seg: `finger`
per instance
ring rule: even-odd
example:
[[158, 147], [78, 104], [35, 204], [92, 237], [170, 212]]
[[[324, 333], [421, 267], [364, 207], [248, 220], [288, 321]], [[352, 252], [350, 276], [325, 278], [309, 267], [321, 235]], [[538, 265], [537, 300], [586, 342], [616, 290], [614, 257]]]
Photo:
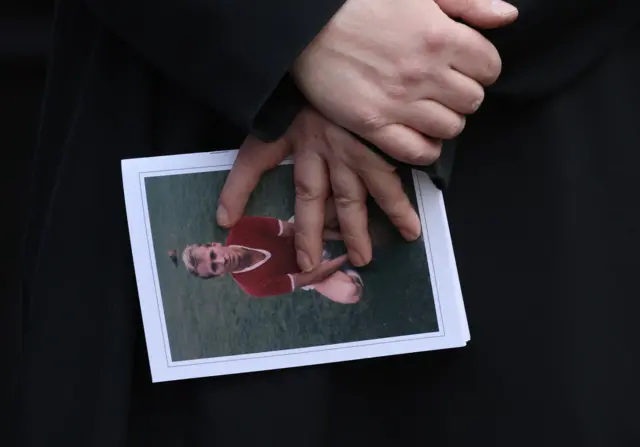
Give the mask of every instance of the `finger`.
[[330, 189], [329, 179], [325, 162], [315, 151], [300, 151], [295, 154], [294, 165], [294, 178], [296, 191], [295, 214], [295, 242], [298, 264], [302, 271], [309, 271], [316, 267], [321, 262], [323, 245], [322, 238], [324, 227], [324, 216], [325, 206]]
[[395, 168], [378, 155], [374, 153], [365, 146], [354, 139], [353, 142], [347, 146], [349, 150], [345, 161], [360, 177], [369, 193], [374, 199], [380, 208], [386, 213], [390, 220], [406, 240], [415, 240], [421, 235], [421, 223], [417, 213], [411, 204]]
[[430, 137], [440, 139], [452, 139], [461, 133], [465, 124], [465, 117], [432, 100], [421, 100], [410, 104], [401, 109], [397, 112], [401, 115], [399, 118], [404, 124]]
[[501, 58], [496, 48], [483, 36], [477, 31], [463, 24], [454, 22], [452, 25], [453, 32], [447, 38], [453, 40], [452, 44], [457, 48], [450, 61], [450, 66], [454, 69], [478, 82], [486, 87], [494, 83], [498, 78], [501, 72], [502, 66]]
[[413, 165], [421, 165], [426, 166], [431, 164], [437, 160], [440, 154], [442, 142], [424, 135], [413, 129], [403, 124], [391, 124], [380, 128], [371, 132], [367, 135], [362, 136], [375, 145], [381, 150], [396, 160]]
[[284, 138], [272, 143], [264, 143], [254, 137], [249, 136], [243, 143], [239, 151], [233, 166], [226, 180], [220, 195], [216, 217], [218, 225], [225, 227], [233, 226], [242, 215], [252, 192], [265, 172], [277, 166], [289, 153], [289, 145]]
[[417, 213], [413, 207], [402, 185], [401, 179], [396, 172], [362, 171], [360, 175], [367, 189], [378, 205], [385, 213], [394, 226], [398, 229], [401, 235], [408, 241], [412, 241], [418, 238], [421, 233], [421, 223]]
[[514, 6], [501, 0], [435, 0], [442, 11], [452, 18], [457, 18], [461, 19], [466, 23], [477, 28], [490, 29], [501, 27], [509, 24], [516, 20], [518, 16], [518, 9]]
[[338, 162], [329, 164], [329, 169], [332, 191], [341, 234], [347, 249], [350, 261], [356, 266], [362, 266], [367, 264], [371, 261], [372, 253], [371, 242], [368, 230], [368, 216], [366, 204], [367, 192], [365, 187], [358, 175], [345, 164]]
[[424, 97], [429, 98], [441, 104], [455, 112], [466, 115], [471, 114], [477, 111], [484, 99], [485, 94], [484, 89], [478, 82], [465, 75], [453, 69], [449, 69], [436, 78], [433, 83], [428, 83], [428, 89], [424, 91]]

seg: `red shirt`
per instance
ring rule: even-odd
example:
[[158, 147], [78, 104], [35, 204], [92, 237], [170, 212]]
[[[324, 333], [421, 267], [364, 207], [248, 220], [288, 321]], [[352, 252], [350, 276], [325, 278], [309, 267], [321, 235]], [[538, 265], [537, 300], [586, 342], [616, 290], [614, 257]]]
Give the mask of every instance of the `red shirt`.
[[297, 262], [293, 236], [282, 236], [283, 230], [283, 223], [278, 219], [268, 217], [244, 216], [230, 230], [226, 241], [227, 245], [241, 246], [250, 249], [262, 251], [266, 256], [265, 260], [240, 272], [236, 272], [231, 274], [239, 286], [248, 294], [254, 297], [265, 297], [290, 293], [295, 289], [294, 280], [292, 275], [300, 272]]

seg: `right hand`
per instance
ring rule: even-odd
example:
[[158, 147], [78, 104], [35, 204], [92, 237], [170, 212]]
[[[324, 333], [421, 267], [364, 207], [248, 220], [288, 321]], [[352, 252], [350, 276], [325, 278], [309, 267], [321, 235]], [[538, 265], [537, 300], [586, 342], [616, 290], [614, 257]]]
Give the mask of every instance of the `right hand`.
[[501, 71], [501, 59], [495, 47], [479, 33], [468, 26], [455, 21], [448, 16], [459, 18], [474, 26], [489, 28], [505, 25], [516, 19], [516, 8], [509, 14], [499, 13], [491, 0], [409, 0], [399, 2], [384, 0], [348, 0], [325, 28], [303, 52], [294, 65], [293, 74], [299, 87], [313, 106], [331, 121], [361, 136], [395, 159], [415, 165], [429, 165], [438, 158], [442, 139], [454, 138], [464, 129], [464, 115], [476, 112], [484, 97], [484, 87], [494, 83]]

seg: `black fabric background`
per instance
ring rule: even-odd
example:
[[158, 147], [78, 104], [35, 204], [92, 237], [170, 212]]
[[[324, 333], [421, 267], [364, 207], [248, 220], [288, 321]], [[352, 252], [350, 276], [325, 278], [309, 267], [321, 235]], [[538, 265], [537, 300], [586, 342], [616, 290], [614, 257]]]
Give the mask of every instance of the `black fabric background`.
[[[54, 230], [63, 236], [65, 225], [73, 225], [71, 201], [99, 199], [101, 206], [87, 209], [95, 225], [71, 234], [92, 246], [94, 230], [115, 242], [104, 249], [115, 267], [106, 277], [78, 267], [86, 286], [107, 280], [89, 301], [77, 293], [60, 293], [58, 302], [39, 301], [28, 315], [33, 322], [24, 370], [15, 370], [23, 341], [23, 306], [17, 294], [19, 232], [22, 228], [46, 54], [49, 5], [23, 2], [6, 16], [19, 19], [22, 26], [2, 25], [2, 30], [24, 38], [2, 40], [2, 142], [12, 156], [5, 159], [8, 174], [3, 177], [5, 257], [1, 330], [7, 368], [2, 368], [5, 395], [15, 395], [17, 379], [24, 379], [19, 418], [4, 418], [19, 436], [17, 445], [181, 446], [270, 444], [291, 445], [364, 445], [380, 442], [402, 445], [468, 446], [483, 441], [495, 446], [635, 446], [640, 443], [637, 344], [638, 289], [635, 280], [640, 239], [637, 172], [640, 142], [637, 105], [640, 101], [640, 39], [637, 7], [623, 0], [610, 7], [600, 0], [554, 2], [550, 8], [536, 8], [536, 1], [521, 2], [522, 20], [514, 29], [492, 34], [505, 56], [505, 74], [457, 144], [455, 166], [446, 199], [473, 339], [466, 349], [283, 371], [150, 385], [141, 329], [128, 261], [119, 195], [108, 192], [118, 187], [120, 178], [111, 174], [122, 155], [137, 154], [152, 141], [157, 153], [170, 153], [217, 121], [180, 104], [185, 99], [169, 85], [153, 86], [163, 93], [153, 114], [159, 121], [151, 133], [128, 134], [130, 146], [107, 152], [117, 138], [102, 140], [107, 129], [85, 125], [70, 150]], [[132, 62], [114, 84], [148, 96]], [[101, 48], [103, 61], [132, 61], [122, 45], [111, 42]], [[134, 100], [115, 124], [144, 121], [147, 110]], [[63, 242], [50, 241], [45, 265], [69, 261], [52, 256]], [[215, 145], [234, 145], [242, 135], [231, 129]], [[89, 106], [109, 99], [109, 90], [98, 90], [86, 101]], [[89, 143], [102, 144], [103, 151], [79, 151]], [[93, 167], [93, 176], [83, 172], [82, 166]]]
[[[25, 207], [37, 132], [38, 113], [45, 80], [46, 62], [50, 39], [50, 29], [53, 1], [43, 0], [6, 0], [0, 3], [0, 145], [2, 149], [2, 164], [3, 172], [0, 178], [0, 192], [2, 196], [2, 270], [0, 296], [0, 351], [2, 358], [0, 372], [0, 407], [14, 412], [14, 407], [8, 407], [9, 397], [15, 395], [18, 378], [17, 365], [22, 343], [22, 304], [19, 294], [19, 261], [20, 235], [23, 231]], [[11, 418], [0, 418], [0, 433], [10, 433]]]

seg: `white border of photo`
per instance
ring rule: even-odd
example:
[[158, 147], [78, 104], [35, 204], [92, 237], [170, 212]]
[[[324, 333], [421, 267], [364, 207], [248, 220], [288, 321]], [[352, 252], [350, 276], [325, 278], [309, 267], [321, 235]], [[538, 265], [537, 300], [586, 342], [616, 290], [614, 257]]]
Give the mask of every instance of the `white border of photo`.
[[[279, 351], [184, 361], [172, 361], [156, 266], [146, 199], [145, 178], [161, 176], [225, 170], [230, 170], [237, 154], [237, 150], [122, 160], [122, 171], [127, 217], [137, 285], [153, 383], [158, 382], [288, 368], [461, 347], [469, 341], [470, 337], [442, 193], [431, 181], [427, 174], [420, 171], [412, 171], [423, 229], [424, 239], [439, 328], [437, 332]], [[292, 163], [289, 159], [282, 164]]]

